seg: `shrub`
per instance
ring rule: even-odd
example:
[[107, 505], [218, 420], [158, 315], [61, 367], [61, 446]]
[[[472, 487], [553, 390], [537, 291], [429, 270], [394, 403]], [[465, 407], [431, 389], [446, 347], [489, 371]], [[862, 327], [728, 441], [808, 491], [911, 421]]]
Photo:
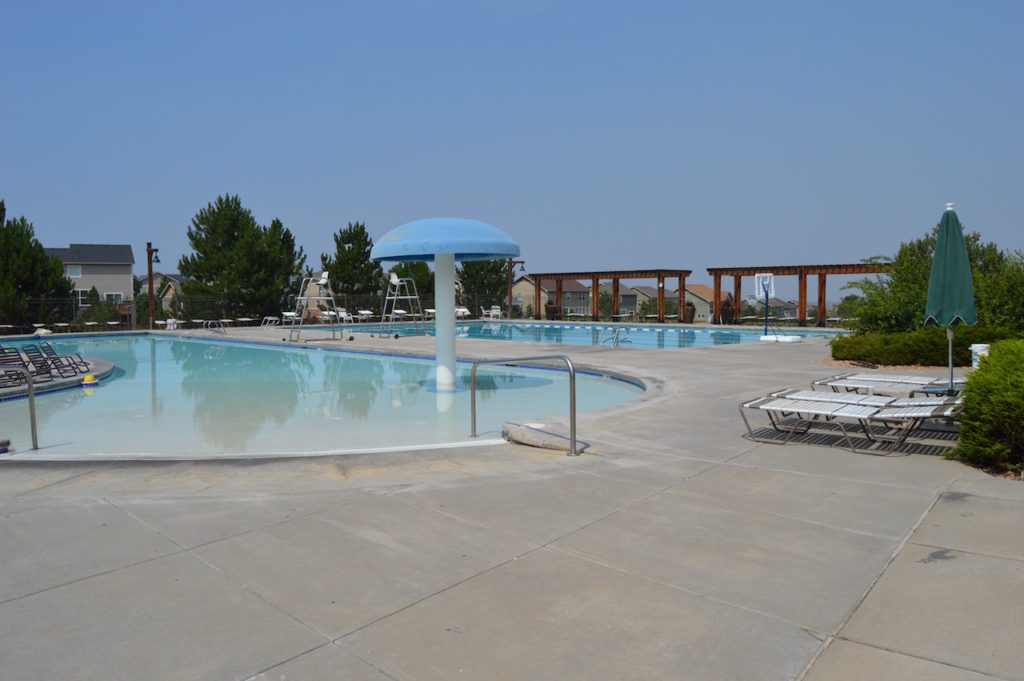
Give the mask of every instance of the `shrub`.
[[978, 369], [971, 373], [964, 388], [959, 445], [949, 456], [969, 464], [989, 468], [1002, 469], [1021, 466], [1024, 461], [1024, 340], [1006, 340], [993, 344], [988, 357], [983, 359]]
[[[948, 344], [944, 327], [929, 326], [912, 331], [893, 333], [870, 333], [836, 337], [831, 342], [832, 358], [840, 360], [864, 361], [884, 365], [911, 365], [944, 366], [948, 364]], [[1023, 337], [1020, 331], [1005, 327], [968, 326], [958, 325], [955, 330], [954, 341], [954, 365], [966, 366], [971, 364], [970, 345], [978, 343], [992, 343], [999, 340]]]

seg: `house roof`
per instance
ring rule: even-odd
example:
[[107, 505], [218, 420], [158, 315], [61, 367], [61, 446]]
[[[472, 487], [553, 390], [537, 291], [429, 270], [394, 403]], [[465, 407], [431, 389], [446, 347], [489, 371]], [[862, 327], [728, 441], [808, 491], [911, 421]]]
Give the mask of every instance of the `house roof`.
[[[620, 283], [619, 292], [620, 297], [625, 296], [636, 296], [637, 292], [631, 287]], [[599, 284], [599, 293], [606, 293], [610, 295], [612, 291], [612, 285], [609, 283]]]
[[[589, 292], [589, 288], [585, 286], [578, 281], [574, 280], [562, 280], [562, 288], [563, 292]], [[555, 291], [555, 281], [550, 279], [541, 280], [541, 290], [549, 293]], [[535, 283], [533, 278], [528, 275], [521, 275], [516, 279], [514, 283], [527, 282], [531, 285]]]
[[[637, 292], [651, 299], [657, 299], [657, 288], [653, 286], [643, 285], [641, 286], [637, 286], [631, 287]], [[671, 299], [678, 298], [678, 292], [671, 291], [666, 288], [665, 293], [665, 299]]]
[[43, 248], [47, 255], [57, 257], [65, 264], [121, 264], [134, 265], [134, 260], [131, 245], [109, 244], [70, 244], [69, 248]]
[[[686, 287], [686, 291], [696, 296], [709, 303], [713, 301], [714, 297], [714, 292], [712, 288], [706, 285], [698, 284], [688, 284]], [[720, 293], [720, 300], [724, 302], [731, 299], [731, 293], [726, 291], [723, 289]]]

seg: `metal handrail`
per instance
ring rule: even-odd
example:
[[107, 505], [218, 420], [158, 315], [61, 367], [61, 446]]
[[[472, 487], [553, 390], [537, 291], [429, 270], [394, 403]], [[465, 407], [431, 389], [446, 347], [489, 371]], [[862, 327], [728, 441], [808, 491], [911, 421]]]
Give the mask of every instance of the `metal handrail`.
[[575, 368], [569, 357], [563, 354], [551, 355], [485, 360], [478, 360], [474, 362], [471, 372], [471, 437], [476, 439], [476, 374], [478, 366], [485, 364], [500, 364], [513, 366], [523, 362], [546, 360], [559, 360], [564, 361], [567, 367], [569, 376], [570, 422], [570, 445], [569, 456], [579, 456], [576, 445], [576, 411], [575, 388]]
[[36, 419], [34, 397], [34, 388], [32, 376], [28, 369], [24, 367], [14, 366], [5, 366], [4, 371], [12, 370], [20, 372], [25, 376], [27, 383], [29, 409], [30, 413], [30, 418], [32, 445], [32, 450], [38, 450], [38, 444]]

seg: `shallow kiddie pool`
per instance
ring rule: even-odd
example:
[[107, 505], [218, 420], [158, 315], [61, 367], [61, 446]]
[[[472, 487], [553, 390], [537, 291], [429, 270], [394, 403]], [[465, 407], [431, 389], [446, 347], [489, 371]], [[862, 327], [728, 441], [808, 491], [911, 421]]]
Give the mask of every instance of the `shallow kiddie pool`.
[[[26, 399], [0, 402], [0, 435], [11, 440], [19, 456], [43, 459], [80, 458], [190, 458], [324, 454], [427, 447], [470, 442], [469, 363], [458, 363], [459, 391], [440, 394], [431, 388], [433, 361], [409, 357], [233, 342], [136, 335], [52, 339], [56, 350], [112, 360], [116, 370], [93, 390], [74, 388], [36, 396], [36, 407], [40, 450], [32, 452]], [[503, 421], [565, 414], [568, 410], [568, 373], [553, 369], [483, 366], [477, 372], [477, 430], [483, 441], [499, 439]], [[641, 386], [623, 379], [577, 372], [577, 410], [598, 410], [633, 399], [644, 391]]]

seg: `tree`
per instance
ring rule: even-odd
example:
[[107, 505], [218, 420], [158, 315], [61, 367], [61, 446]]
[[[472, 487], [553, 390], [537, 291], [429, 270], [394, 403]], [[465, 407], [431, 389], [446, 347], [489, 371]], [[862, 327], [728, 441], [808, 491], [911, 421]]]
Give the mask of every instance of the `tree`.
[[[861, 296], [847, 296], [843, 298], [842, 316], [857, 318], [850, 325], [858, 332], [892, 332], [912, 330], [923, 326], [929, 278], [938, 226], [923, 238], [901, 244], [888, 275], [852, 282], [843, 288], [858, 290]], [[972, 270], [976, 307], [980, 324], [1024, 324], [1024, 304], [1012, 302], [1017, 298], [1009, 288], [1019, 268], [1024, 277], [1024, 265], [1020, 256], [1008, 255], [992, 243], [982, 243], [980, 233], [965, 233], [965, 241]], [[880, 258], [872, 258], [869, 262], [885, 261]]]
[[396, 263], [389, 271], [396, 274], [400, 278], [405, 278], [412, 279], [415, 284], [417, 292], [421, 299], [433, 299], [434, 295], [434, 277], [433, 273], [429, 268], [426, 262], [420, 261], [409, 261]]
[[465, 261], [459, 264], [458, 275], [462, 290], [461, 304], [475, 310], [479, 306], [487, 308], [494, 305], [500, 305], [505, 302], [508, 294], [507, 261], [500, 259], [491, 260]]
[[0, 200], [0, 320], [12, 324], [21, 324], [39, 320], [29, 319], [28, 298], [70, 299], [74, 294], [74, 284], [64, 275], [64, 269], [60, 259], [47, 255], [39, 241], [35, 238], [33, 225], [24, 216], [7, 221], [4, 201]]
[[239, 197], [225, 195], [197, 213], [188, 230], [188, 238], [194, 254], [179, 259], [178, 267], [183, 279], [183, 294], [187, 296], [216, 296], [236, 312], [269, 314], [278, 311], [288, 294], [296, 288], [295, 280], [303, 271], [305, 256], [300, 246], [296, 251], [294, 236], [275, 218], [268, 229], [259, 225], [250, 211], [242, 206]]
[[336, 249], [333, 256], [321, 254], [321, 263], [324, 270], [328, 272], [333, 291], [337, 294], [373, 294], [382, 287], [383, 269], [379, 263], [370, 259], [373, 242], [362, 222], [353, 223], [349, 222], [347, 227], [341, 229], [333, 235]]

